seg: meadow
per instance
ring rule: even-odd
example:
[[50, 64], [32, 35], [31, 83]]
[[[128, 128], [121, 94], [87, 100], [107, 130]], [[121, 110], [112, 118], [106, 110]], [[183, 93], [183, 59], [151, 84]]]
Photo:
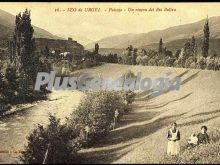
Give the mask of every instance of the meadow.
[[[118, 77], [130, 69], [133, 73], [141, 72], [144, 77], [156, 78], [157, 77], [166, 76], [167, 71], [172, 73], [167, 77], [181, 76], [181, 83], [180, 90], [174, 91], [169, 91], [164, 93], [159, 96], [153, 98], [149, 97], [149, 92], [144, 92], [138, 91], [137, 95], [133, 104], [133, 110], [129, 113], [123, 116], [122, 120], [116, 129], [114, 130], [96, 147], [81, 150], [82, 162], [91, 163], [163, 163], [168, 162], [175, 163], [179, 162], [194, 163], [213, 163], [220, 162], [217, 157], [213, 159], [213, 153], [219, 155], [219, 143], [218, 141], [220, 133], [219, 127], [220, 125], [220, 93], [219, 88], [220, 72], [216, 71], [212, 71], [195, 69], [162, 67], [144, 66], [136, 66], [113, 64], [104, 64], [104, 65], [84, 70], [76, 71], [81, 73], [85, 71], [98, 75], [106, 77]], [[169, 126], [173, 122], [177, 122], [181, 135], [181, 154], [179, 158], [170, 158], [166, 156], [167, 134]], [[199, 133], [201, 125], [206, 125], [208, 128], [208, 133], [210, 136], [212, 144], [191, 150], [185, 150], [188, 138], [193, 133]]]

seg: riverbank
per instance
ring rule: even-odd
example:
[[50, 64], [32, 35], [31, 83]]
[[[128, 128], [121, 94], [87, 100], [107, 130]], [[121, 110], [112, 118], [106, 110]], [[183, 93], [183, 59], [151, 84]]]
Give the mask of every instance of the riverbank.
[[[49, 113], [55, 115], [62, 120], [60, 121], [65, 123], [66, 118], [72, 113], [80, 101], [80, 100], [84, 93], [77, 91], [54, 91], [48, 95], [48, 100], [36, 102], [34, 105], [24, 105], [19, 108], [19, 111], [13, 110], [15, 114], [10, 115], [5, 118], [1, 119], [0, 126], [0, 151], [14, 151], [10, 153], [0, 152], [0, 163], [21, 163], [19, 159], [20, 153], [18, 152], [23, 150], [25, 145], [27, 142], [27, 138], [34, 128], [39, 124], [46, 125], [48, 122]], [[22, 111], [22, 107], [26, 107], [23, 109]]]

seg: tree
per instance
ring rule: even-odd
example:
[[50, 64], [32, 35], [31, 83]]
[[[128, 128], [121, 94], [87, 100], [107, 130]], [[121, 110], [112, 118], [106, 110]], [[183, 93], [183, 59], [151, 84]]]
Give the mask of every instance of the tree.
[[99, 50], [99, 44], [97, 43], [95, 43], [95, 53], [98, 54]]
[[200, 69], [205, 69], [206, 68], [206, 64], [204, 58], [200, 59], [200, 61], [198, 63]]
[[99, 44], [97, 43], [95, 43], [95, 49], [93, 53], [91, 53], [92, 55], [91, 61], [92, 60], [96, 62], [100, 61], [99, 58], [99, 54], [98, 56], [99, 52]]
[[173, 52], [169, 50], [166, 50], [165, 53], [165, 57], [173, 57]]
[[[111, 128], [111, 124], [113, 123], [114, 119], [115, 110], [118, 110], [119, 114], [119, 116], [122, 116], [124, 112], [124, 108], [126, 107], [125, 102], [121, 94], [115, 91], [99, 91], [95, 92], [90, 92], [83, 98], [81, 103], [78, 106], [76, 110], [72, 113], [68, 123], [70, 123], [69, 125], [73, 127], [73, 129], [80, 130], [82, 139], [85, 139], [86, 145], [93, 145], [98, 143], [109, 133]], [[85, 127], [89, 126], [90, 130], [90, 131], [87, 137], [88, 138], [84, 138], [86, 137]]]
[[[34, 30], [31, 24], [30, 12], [26, 9], [24, 13], [22, 14], [19, 13], [16, 17], [15, 33], [14, 38], [16, 45], [17, 58], [19, 59], [18, 62], [20, 62], [19, 71], [25, 73], [25, 75], [29, 76], [28, 81], [29, 79], [31, 85], [29, 87], [33, 89], [35, 82], [37, 74], [40, 71], [44, 71], [45, 65], [46, 65], [42, 59], [40, 59], [40, 56], [35, 53], [36, 48], [35, 44], [35, 40], [33, 36]], [[46, 45], [47, 52], [48, 54], [49, 49]]]
[[[190, 41], [187, 41], [184, 45], [184, 51], [182, 61], [184, 64], [185, 62], [188, 58], [192, 56], [192, 51], [191, 46], [192, 48]], [[183, 66], [184, 68], [184, 65]]]
[[40, 58], [35, 52], [36, 49], [35, 44], [35, 40], [33, 37], [34, 30], [31, 24], [30, 11], [29, 11], [26, 9], [24, 13], [21, 16], [20, 12], [16, 17], [15, 33], [14, 38], [16, 45], [16, 50], [17, 58], [19, 59], [18, 62], [20, 63], [19, 67], [19, 71], [23, 71], [29, 76], [30, 76], [32, 82], [32, 86], [35, 82], [36, 76], [39, 71], [40, 70], [41, 70], [40, 66], [41, 60], [40, 62]]
[[[78, 151], [80, 146], [79, 146], [77, 138], [78, 136], [77, 132], [66, 124], [61, 124], [60, 119], [58, 119], [54, 116], [50, 115], [49, 120], [49, 124], [45, 127], [42, 125], [38, 125], [38, 127], [29, 135], [28, 140], [28, 144], [29, 145], [25, 146], [25, 151], [23, 151], [21, 156], [20, 158], [24, 163], [33, 164], [42, 164], [45, 160], [45, 163], [52, 164], [57, 164], [64, 163], [66, 164], [71, 163], [75, 163], [77, 160], [77, 151]], [[46, 152], [48, 153], [46, 157]]]
[[137, 51], [138, 51], [137, 48], [135, 48], [133, 49], [132, 58], [132, 65], [136, 65]]
[[159, 51], [158, 49], [159, 54], [162, 54], [163, 50], [163, 43], [162, 38], [160, 38], [159, 45]]
[[46, 45], [45, 48], [44, 53], [47, 58], [49, 57], [50, 53], [48, 45]]
[[7, 70], [6, 68], [6, 72], [5, 76], [7, 81], [7, 99], [10, 103], [11, 102], [15, 103], [15, 99], [14, 101], [16, 94], [17, 96], [18, 82], [18, 76], [16, 70], [16, 68], [11, 66], [8, 66]]
[[21, 58], [21, 64], [22, 68], [26, 74], [30, 76], [32, 80], [35, 80], [37, 73], [37, 69], [38, 69], [36, 61], [38, 59], [36, 59], [34, 51], [35, 51], [35, 41], [33, 37], [34, 30], [31, 24], [30, 13], [31, 12], [26, 9], [21, 18], [21, 21], [16, 25], [21, 32], [22, 36], [22, 44], [21, 49], [22, 47]]
[[193, 34], [191, 44], [191, 49], [193, 58], [193, 62], [196, 63], [197, 63], [197, 47], [196, 40]]
[[124, 51], [123, 50], [122, 57], [123, 63], [126, 64], [131, 65], [132, 64], [132, 60], [133, 46], [131, 45], [129, 45], [127, 49]]
[[194, 35], [193, 34], [191, 44], [191, 48], [194, 55], [196, 44], [196, 43]]
[[209, 28], [208, 17], [204, 26], [204, 31], [203, 29], [204, 35], [202, 49], [202, 55], [205, 59], [205, 65], [206, 63], [206, 58], [208, 57], [209, 49], [209, 39], [210, 35]]
[[5, 96], [6, 98], [6, 94], [7, 90], [4, 90], [7, 88], [5, 78], [5, 77], [0, 71], [0, 99], [1, 101], [4, 100]]
[[179, 49], [177, 50], [176, 51], [176, 52], [174, 56], [175, 56], [176, 60], [178, 59], [181, 52], [181, 50]]
[[214, 51], [211, 57], [211, 59], [213, 59], [214, 66], [214, 70], [218, 69], [217, 68], [217, 64], [218, 62], [216, 60], [217, 55], [216, 51]]

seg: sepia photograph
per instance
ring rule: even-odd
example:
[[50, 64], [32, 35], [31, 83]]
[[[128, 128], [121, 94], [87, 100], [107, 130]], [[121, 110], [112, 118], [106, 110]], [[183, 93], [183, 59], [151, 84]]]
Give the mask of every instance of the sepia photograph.
[[112, 2], [0, 2], [0, 164], [156, 164], [215, 164], [220, 163], [220, 12], [220, 3], [203, 2], [186, 2], [176, 3], [160, 2], [154, 3]]

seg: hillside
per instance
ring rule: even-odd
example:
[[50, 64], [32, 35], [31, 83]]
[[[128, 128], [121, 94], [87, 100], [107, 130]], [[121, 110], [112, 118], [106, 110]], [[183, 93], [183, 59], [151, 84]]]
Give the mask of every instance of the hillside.
[[[15, 16], [7, 12], [0, 9], [0, 40], [4, 39], [4, 40], [6, 39], [13, 33], [15, 24]], [[59, 37], [54, 35], [47, 31], [41, 28], [34, 26], [33, 25], [34, 31], [34, 37], [37, 38], [41, 38], [58, 39], [63, 39]]]
[[[100, 48], [99, 50], [99, 54], [103, 55], [114, 54], [120, 54], [126, 49], [122, 49], [108, 48]], [[89, 51], [94, 51], [94, 47], [93, 49], [89, 49]]]
[[[152, 31], [148, 33], [136, 34], [125, 34], [108, 37], [107, 37], [95, 42], [99, 43], [101, 49], [102, 48], [125, 48], [130, 44], [131, 44], [136, 47], [140, 47], [154, 43], [158, 43], [160, 38], [161, 37], [162, 37], [164, 42], [168, 42], [183, 39], [187, 39], [192, 37], [193, 34], [197, 38], [201, 38], [203, 34], [203, 27], [205, 22], [205, 18], [203, 20], [193, 23], [176, 26], [172, 27], [162, 30], [158, 30]], [[211, 33], [210, 34], [212, 39], [219, 39], [220, 37], [220, 16], [215, 16], [217, 17], [213, 17], [209, 18], [209, 22], [210, 28]], [[95, 43], [92, 43], [85, 46], [87, 48], [92, 48], [94, 44]]]
[[[180, 40], [176, 40], [164, 43], [164, 45], [163, 46], [170, 50], [175, 54], [175, 52], [179, 49], [183, 48], [185, 43], [188, 41], [191, 42], [191, 39], [178, 39]], [[210, 45], [209, 52], [212, 56], [212, 54], [217, 53], [218, 56], [220, 56], [220, 46], [219, 48], [220, 43], [220, 39], [210, 39]], [[104, 55], [112, 53], [115, 54], [122, 54], [122, 52], [126, 49], [122, 48], [121, 49], [107, 48], [100, 48], [99, 51], [100, 54]], [[152, 49], [156, 51], [158, 51], [158, 43], [151, 43], [153, 44], [145, 45], [137, 48], [139, 49]], [[198, 39], [197, 37], [196, 42], [198, 48], [197, 51], [198, 54], [201, 54], [202, 50], [202, 39]]]
[[66, 38], [66, 36], [70, 37], [77, 41], [83, 45], [86, 45], [90, 43], [94, 42], [94, 41], [90, 39], [86, 36], [85, 36], [82, 34], [78, 35], [80, 34], [66, 34], [60, 33], [62, 34], [56, 34], [64, 38]]
[[[133, 110], [124, 115], [116, 129], [110, 132], [110, 134], [101, 140], [98, 146], [87, 149], [80, 150], [79, 154], [81, 157], [81, 163], [140, 163], [164, 163], [163, 158], [166, 152], [167, 139], [166, 141], [168, 127], [173, 121], [177, 122], [181, 135], [181, 145], [182, 149], [186, 145], [187, 139], [192, 133], [199, 132], [201, 125], [208, 125], [208, 133], [213, 144], [202, 147], [206, 149], [206, 159], [210, 153], [215, 152], [212, 160], [220, 163], [219, 156], [215, 156], [219, 153], [219, 146], [220, 129], [219, 131], [220, 123], [220, 72], [216, 71], [176, 68], [145, 66], [137, 66], [113, 64], [105, 64], [103, 65], [88, 69], [83, 69], [75, 72], [91, 72], [97, 76], [117, 78], [130, 69], [135, 73], [140, 71], [142, 74], [142, 78], [147, 77], [153, 79], [166, 76], [167, 70], [173, 73], [168, 77], [172, 78], [178, 75], [182, 77], [180, 90], [168, 92], [153, 98], [149, 98], [146, 92], [137, 94], [135, 101], [133, 104]], [[47, 124], [47, 120], [49, 113], [55, 114], [64, 121], [80, 102], [84, 95], [83, 93], [75, 91], [53, 91], [50, 95], [49, 100], [33, 104], [30, 108], [24, 109], [23, 113], [19, 113], [0, 122], [0, 142], [2, 150], [7, 151], [14, 151], [14, 149], [22, 151], [25, 143], [27, 143], [27, 136], [38, 123]], [[21, 163], [19, 160], [19, 154], [0, 154], [0, 163]], [[206, 163], [210, 163], [208, 158]]]
[[[49, 47], [50, 51], [58, 49], [62, 52], [66, 52], [67, 51], [71, 52], [75, 54], [80, 54], [84, 51], [84, 47], [76, 41], [73, 40], [71, 41], [66, 40], [60, 37], [56, 36], [45, 30], [35, 26], [33, 26], [34, 30], [34, 34], [36, 45], [37, 50], [40, 51], [45, 50], [45, 46], [47, 45]], [[13, 34], [14, 30], [15, 22], [15, 16], [11, 15], [11, 14], [4, 11], [0, 9], [0, 50], [6, 51], [8, 37]]]
[[70, 52], [74, 54], [74, 55], [78, 55], [83, 53], [84, 51], [84, 47], [76, 41], [72, 40], [72, 41], [67, 40], [53, 39], [41, 38], [37, 38], [35, 41], [37, 50], [40, 51], [45, 50], [45, 46], [47, 45], [50, 51], [50, 52], [54, 50], [60, 50], [62, 52]]
[[202, 125], [208, 125], [208, 132], [213, 143], [220, 134], [220, 93], [219, 89], [220, 73], [219, 71], [212, 71], [191, 69], [143, 66], [133, 66], [113, 64], [107, 64], [102, 66], [86, 70], [98, 75], [102, 75], [106, 77], [116, 77], [120, 76], [129, 69], [135, 72], [142, 71], [142, 78], [146, 76], [153, 79], [160, 76], [165, 76], [166, 71], [172, 71], [172, 74], [168, 77], [173, 77], [180, 74], [182, 83], [179, 91], [171, 91], [150, 99], [148, 98], [146, 93], [142, 93], [138, 94], [134, 103], [132, 112], [124, 116], [122, 121], [119, 126], [106, 137], [107, 141], [105, 141], [98, 146], [93, 148], [80, 151], [84, 163], [159, 163], [165, 154], [166, 150], [167, 140], [166, 141], [168, 127], [172, 122], [176, 121], [181, 132], [181, 147], [185, 146], [188, 138], [193, 132], [198, 133]]
[[[170, 50], [174, 53], [175, 53], [177, 49], [180, 49], [184, 47], [184, 45], [187, 41], [191, 42], [191, 39], [178, 39], [180, 40], [171, 41], [164, 44], [165, 47]], [[210, 39], [210, 48], [209, 50], [210, 54], [213, 54], [214, 52], [218, 54], [219, 56], [220, 49], [219, 45], [220, 43], [220, 39]], [[153, 44], [141, 46], [140, 48], [147, 49], [147, 48], [156, 50], [157, 52], [158, 48], [158, 43], [151, 43]], [[198, 39], [197, 37], [196, 42], [198, 49], [198, 53], [199, 55], [202, 51], [202, 39]]]

